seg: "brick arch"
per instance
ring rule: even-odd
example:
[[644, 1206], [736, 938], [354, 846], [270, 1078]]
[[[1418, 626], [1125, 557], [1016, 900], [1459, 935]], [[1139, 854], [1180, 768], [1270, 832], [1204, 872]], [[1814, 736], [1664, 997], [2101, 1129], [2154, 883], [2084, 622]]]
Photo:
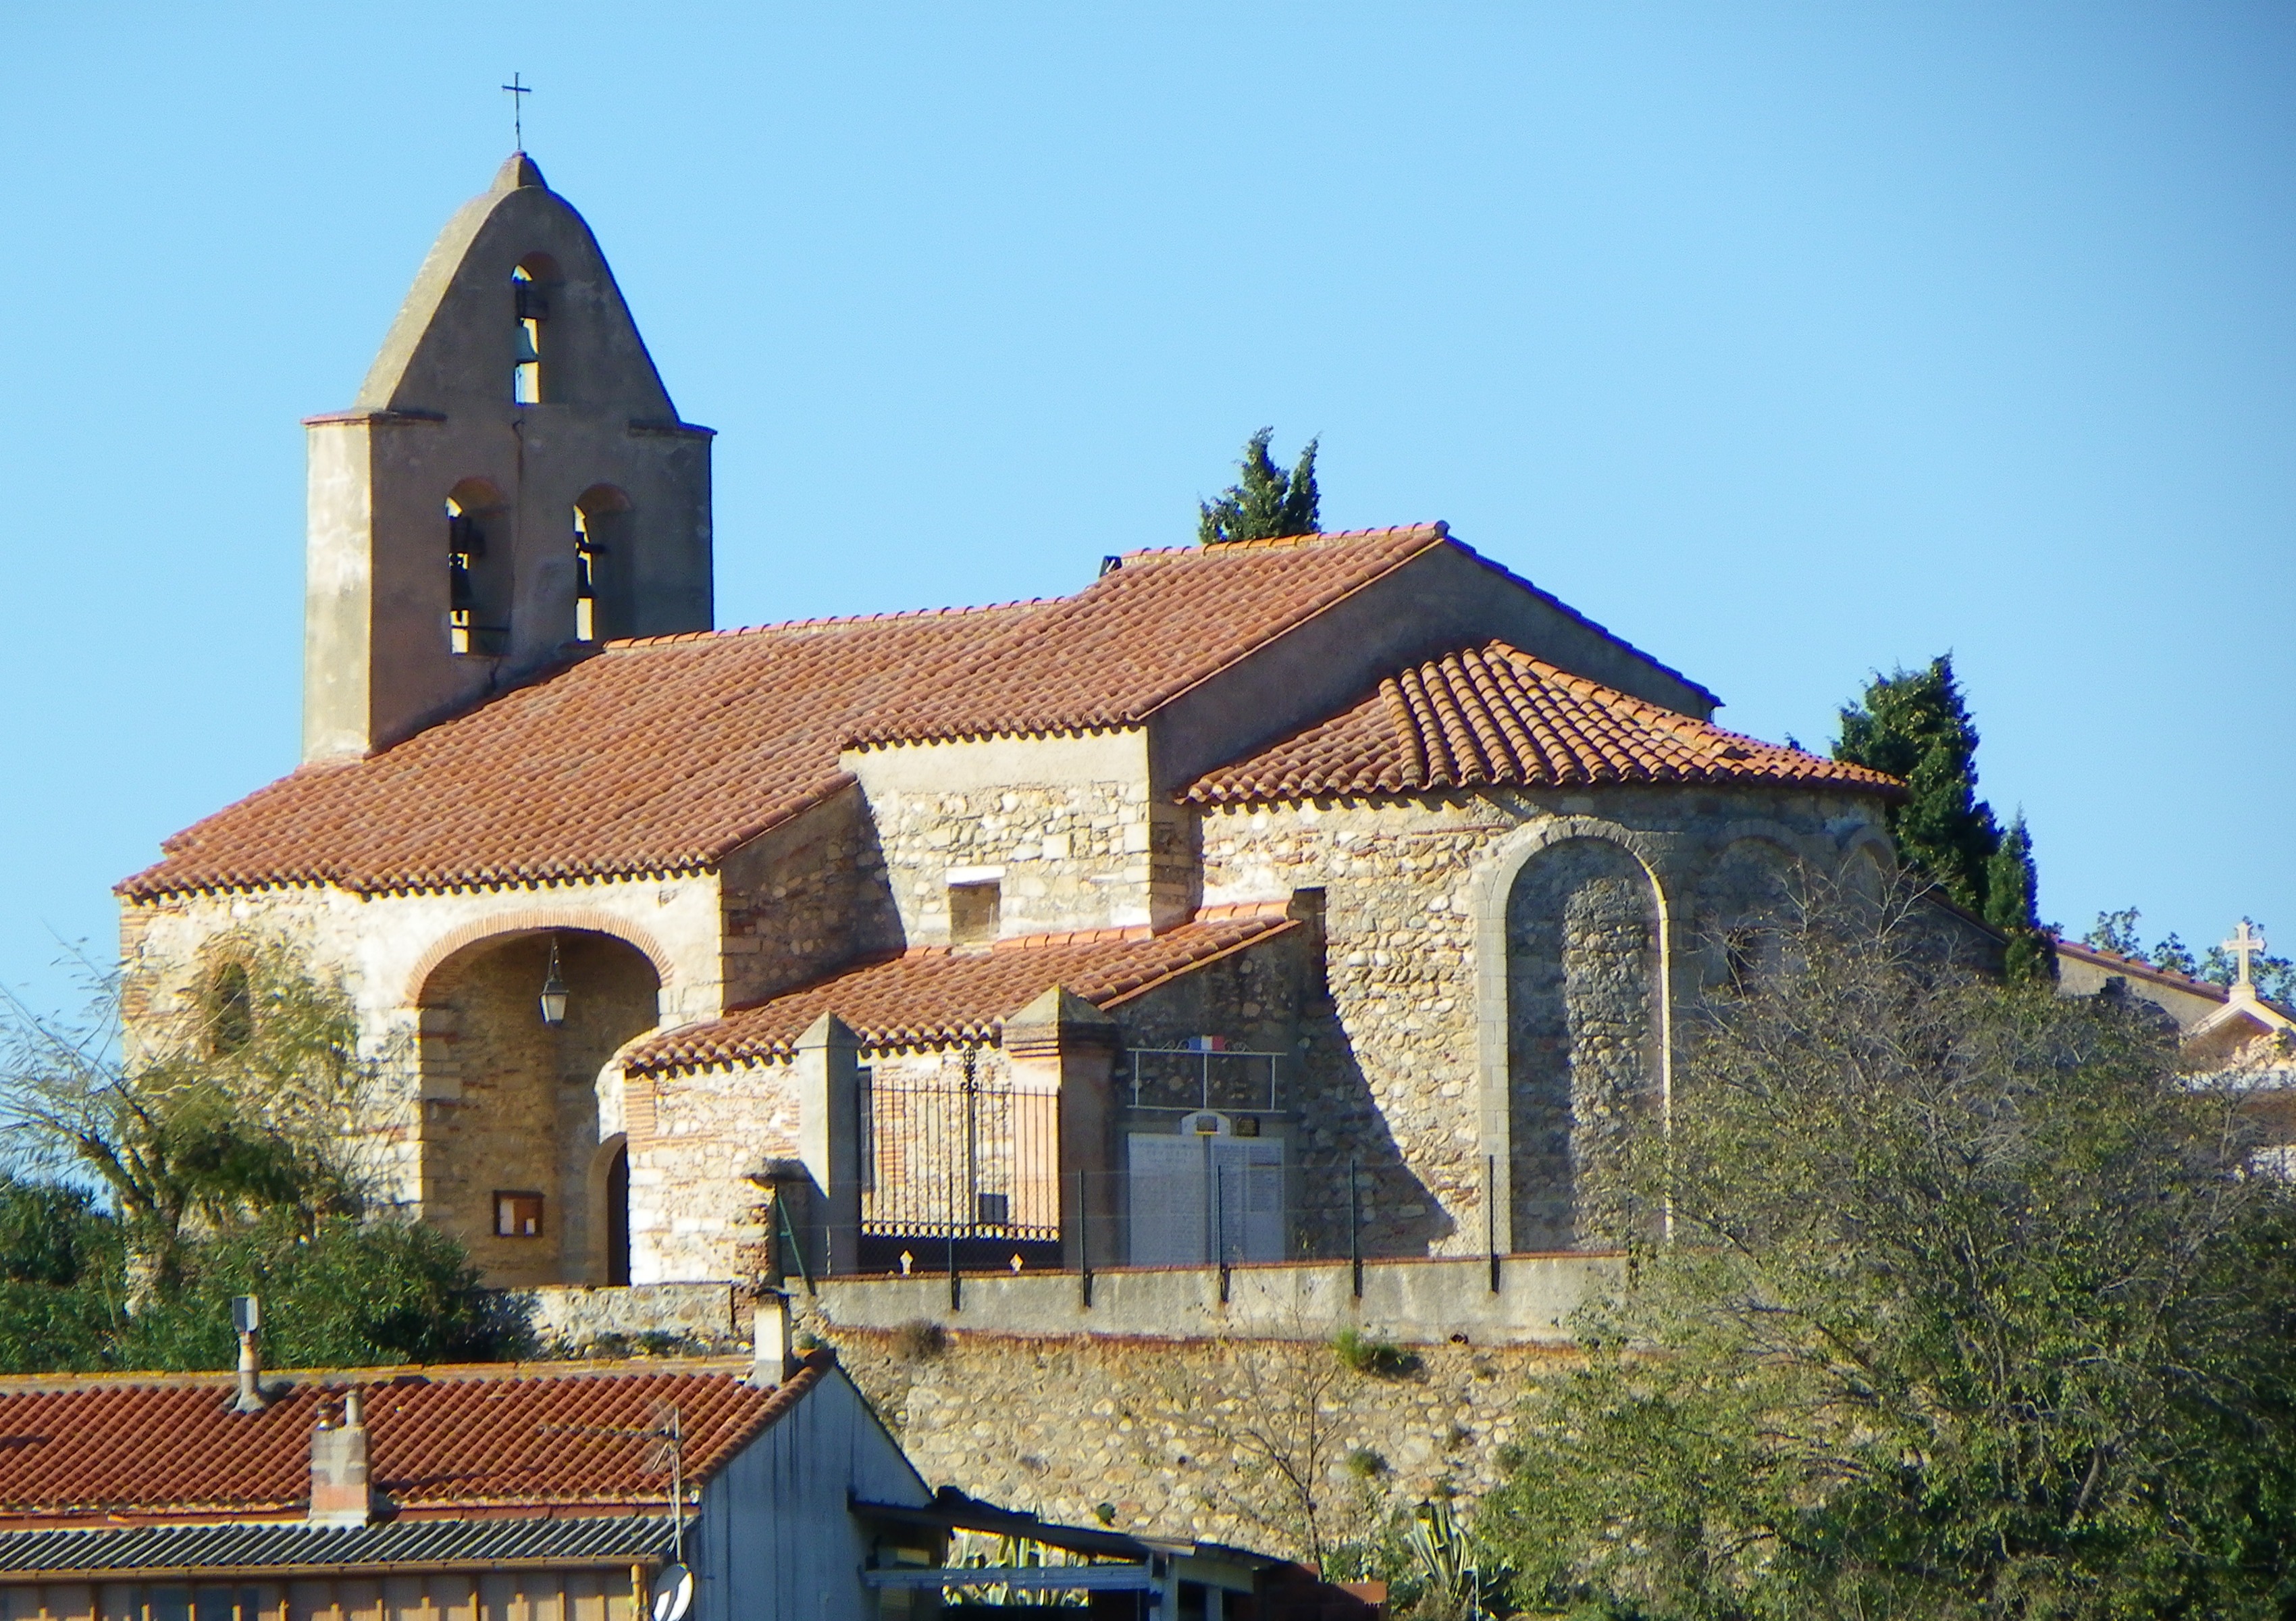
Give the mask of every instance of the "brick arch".
[[426, 950], [408, 976], [402, 999], [404, 1006], [419, 1008], [426, 984], [441, 966], [458, 952], [495, 936], [550, 931], [582, 931], [611, 936], [640, 951], [653, 967], [660, 989], [666, 992], [676, 980], [675, 959], [647, 930], [608, 911], [592, 907], [550, 909], [529, 907], [515, 909], [463, 925], [444, 934]]

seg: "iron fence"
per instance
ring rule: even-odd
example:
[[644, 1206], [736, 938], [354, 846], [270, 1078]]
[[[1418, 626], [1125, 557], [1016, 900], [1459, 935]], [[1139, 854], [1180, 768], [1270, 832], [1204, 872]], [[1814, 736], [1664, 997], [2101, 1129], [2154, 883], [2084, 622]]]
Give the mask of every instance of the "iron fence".
[[922, 1076], [870, 1074], [862, 1090], [862, 1235], [865, 1238], [987, 1240], [1000, 1243], [1046, 1243], [1060, 1238], [1058, 1092], [1023, 1089], [1009, 1080], [981, 1076], [973, 1051], [965, 1051], [961, 1072]]

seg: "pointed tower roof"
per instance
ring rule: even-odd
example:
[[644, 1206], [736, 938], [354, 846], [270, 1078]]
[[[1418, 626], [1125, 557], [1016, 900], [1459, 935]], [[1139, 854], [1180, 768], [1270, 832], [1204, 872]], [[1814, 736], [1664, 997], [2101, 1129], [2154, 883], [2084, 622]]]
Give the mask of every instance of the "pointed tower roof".
[[514, 152], [497, 172], [489, 193], [491, 196], [529, 186], [548, 188], [538, 168], [523, 150]]
[[584, 366], [592, 391], [624, 399], [630, 418], [674, 421], [677, 416], [587, 225], [563, 196], [549, 189], [534, 160], [521, 149], [500, 166], [487, 191], [470, 200], [449, 219], [427, 256], [353, 404], [354, 412], [456, 410], [458, 392], [479, 391], [459, 404], [475, 406], [497, 392], [496, 367], [472, 368], [468, 358], [484, 341], [477, 334], [496, 319], [496, 289], [507, 286], [512, 267], [535, 254], [545, 255], [567, 281], [595, 289], [577, 302], [596, 306], [602, 324], [613, 329], [604, 349]]

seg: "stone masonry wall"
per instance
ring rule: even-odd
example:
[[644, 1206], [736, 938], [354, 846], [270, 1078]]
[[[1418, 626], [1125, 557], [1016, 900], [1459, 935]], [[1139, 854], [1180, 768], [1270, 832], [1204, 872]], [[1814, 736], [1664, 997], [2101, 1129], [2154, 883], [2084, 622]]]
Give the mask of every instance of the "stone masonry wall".
[[[1882, 837], [1882, 804], [1867, 798], [1784, 791], [1683, 787], [1428, 797], [1418, 801], [1324, 802], [1207, 810], [1201, 831], [1206, 903], [1263, 901], [1323, 889], [1329, 1013], [1303, 1018], [1305, 1176], [1328, 1187], [1355, 1157], [1365, 1249], [1374, 1254], [1474, 1254], [1496, 1230], [1508, 1248], [1511, 1212], [1484, 1213], [1494, 1155], [1505, 1138], [1504, 1090], [1486, 1087], [1487, 1071], [1505, 1075], [1504, 994], [1493, 1003], [1479, 974], [1481, 941], [1504, 937], [1507, 885], [1516, 867], [1567, 827], [1614, 828], [1655, 871], [1667, 919], [1660, 943], [1677, 1009], [1728, 972], [1719, 925], [1750, 911], [1779, 862], [1797, 857], [1832, 863]], [[1622, 1008], [1603, 1016], [1622, 1030], [1637, 1024], [1640, 1010]], [[1491, 1005], [1503, 1014], [1495, 1057], [1486, 1026]]]
[[[1173, 827], [1185, 820], [1152, 807], [1144, 736], [1136, 731], [1087, 736], [906, 745], [848, 753], [843, 763], [859, 778], [875, 833], [882, 884], [898, 908], [904, 943], [945, 943], [951, 937], [947, 887], [954, 883], [995, 881], [1001, 888], [1000, 936], [1177, 920], [1193, 900], [1192, 852]], [[864, 852], [864, 879], [876, 880]]]
[[421, 1197], [419, 1004], [428, 975], [460, 950], [491, 938], [556, 928], [609, 934], [639, 949], [660, 973], [659, 1016], [665, 1025], [717, 1016], [721, 1008], [720, 887], [714, 874], [641, 880], [585, 881], [370, 897], [317, 885], [243, 893], [191, 895], [121, 906], [121, 942], [130, 1049], [199, 983], [202, 958], [216, 940], [242, 931], [288, 941], [301, 950], [314, 973], [340, 978], [358, 1017], [363, 1052], [382, 1068], [362, 1128], [364, 1148], [388, 1197], [414, 1207]]
[[764, 1192], [745, 1179], [771, 1161], [798, 1156], [800, 1118], [796, 1079], [789, 1063], [774, 1063], [735, 1070], [632, 1079], [626, 1087], [624, 1126], [629, 1156], [629, 1208], [633, 1283], [645, 1284], [754, 1276], [760, 1272], [770, 1214]]
[[[536, 995], [548, 966], [551, 937], [537, 934], [469, 948], [441, 966], [427, 983], [422, 1016], [423, 1215], [463, 1239], [490, 1287], [607, 1282], [603, 1162], [597, 1079], [617, 1048], [656, 1024], [658, 986], [644, 956], [619, 942], [591, 934], [559, 936], [561, 974], [570, 991], [565, 1022], [554, 1029], [542, 1022]], [[545, 1197], [541, 1230], [535, 1237], [497, 1235], [492, 1195], [505, 1191], [539, 1192]]]
[[725, 999], [726, 1007], [742, 1006], [817, 978], [857, 956], [898, 949], [904, 943], [899, 916], [885, 886], [883, 857], [857, 788], [849, 788], [735, 852], [723, 863]]
[[[1299, 1557], [1307, 1551], [1297, 1507], [1247, 1430], [1312, 1470], [1325, 1501], [1324, 1535], [1341, 1541], [1369, 1536], [1396, 1510], [1441, 1494], [1472, 1501], [1496, 1485], [1527, 1381], [1571, 1365], [1568, 1352], [1445, 1344], [1420, 1350], [1418, 1367], [1398, 1378], [1349, 1372], [1324, 1341], [1154, 1341], [1080, 1336], [1058, 1339], [949, 1331], [937, 1346], [914, 1332], [826, 1329], [809, 1325], [828, 1340], [926, 1479], [1055, 1520], [1157, 1536], [1226, 1541]], [[1311, 1453], [1306, 1419], [1311, 1405], [1316, 1431]]]

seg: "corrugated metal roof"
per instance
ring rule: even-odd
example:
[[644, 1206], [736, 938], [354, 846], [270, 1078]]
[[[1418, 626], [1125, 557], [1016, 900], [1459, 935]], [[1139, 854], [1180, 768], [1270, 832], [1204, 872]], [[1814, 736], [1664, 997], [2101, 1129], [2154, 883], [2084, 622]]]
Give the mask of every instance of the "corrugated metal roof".
[[357, 1527], [315, 1527], [299, 1524], [244, 1524], [72, 1529], [0, 1533], [0, 1573], [168, 1573], [181, 1571], [310, 1570], [374, 1566], [427, 1567], [618, 1563], [664, 1556], [671, 1542], [671, 1519], [668, 1515], [494, 1518], [405, 1519]]

